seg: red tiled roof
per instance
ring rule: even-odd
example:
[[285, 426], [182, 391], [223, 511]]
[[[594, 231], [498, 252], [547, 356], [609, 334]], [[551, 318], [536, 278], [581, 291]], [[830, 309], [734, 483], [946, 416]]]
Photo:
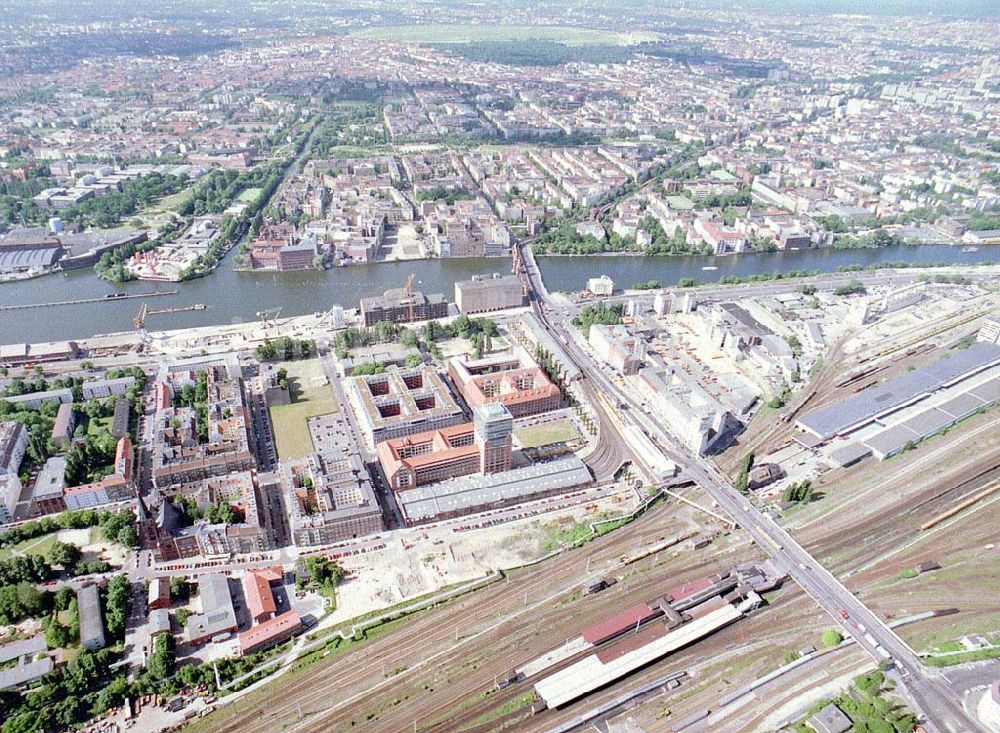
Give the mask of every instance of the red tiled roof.
[[284, 634], [301, 627], [301, 619], [295, 611], [290, 610], [282, 614], [257, 625], [243, 632], [239, 633], [238, 638], [241, 650], [253, 649], [258, 645], [273, 639], [279, 638]]
[[244, 578], [243, 582], [247, 604], [252, 618], [256, 619], [262, 615], [275, 613], [276, 608], [269, 580], [256, 572], [250, 572]]

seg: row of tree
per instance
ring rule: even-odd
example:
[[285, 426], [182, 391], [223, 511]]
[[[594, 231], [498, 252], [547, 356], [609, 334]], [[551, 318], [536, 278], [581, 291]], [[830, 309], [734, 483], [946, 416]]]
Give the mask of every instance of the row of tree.
[[300, 340], [284, 336], [276, 339], [267, 339], [255, 348], [255, 356], [260, 361], [289, 361], [308, 358], [316, 353], [314, 341], [308, 340]]

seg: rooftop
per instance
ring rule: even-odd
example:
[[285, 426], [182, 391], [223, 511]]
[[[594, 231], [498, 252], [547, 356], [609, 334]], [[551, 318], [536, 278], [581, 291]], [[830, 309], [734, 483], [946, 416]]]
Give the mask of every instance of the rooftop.
[[592, 480], [591, 474], [584, 463], [574, 455], [556, 460], [495, 474], [465, 476], [446, 481], [417, 487], [395, 494], [408, 521], [430, 520], [442, 514], [468, 512], [486, 505], [526, 501], [537, 494], [589, 484]]

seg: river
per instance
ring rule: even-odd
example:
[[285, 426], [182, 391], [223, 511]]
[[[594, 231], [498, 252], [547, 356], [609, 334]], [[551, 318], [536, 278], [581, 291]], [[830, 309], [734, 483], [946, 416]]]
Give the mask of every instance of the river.
[[[150, 310], [204, 303], [206, 310], [150, 315], [146, 328], [156, 330], [254, 321], [257, 312], [281, 306], [281, 315], [296, 315], [325, 310], [336, 302], [347, 308], [356, 307], [361, 297], [377, 295], [390, 288], [403, 286], [409, 273], [415, 274], [415, 288], [428, 293], [442, 293], [452, 301], [454, 282], [479, 273], [510, 272], [510, 259], [449, 259], [383, 263], [329, 270], [288, 273], [249, 273], [232, 271], [231, 254], [211, 276], [189, 282], [157, 284], [137, 281], [118, 285], [102, 282], [90, 268], [13, 283], [0, 283], [0, 305], [95, 298], [114, 292], [143, 293], [158, 290], [178, 290], [177, 294], [147, 300]], [[959, 246], [925, 245], [856, 250], [827, 249], [717, 257], [538, 257], [548, 289], [569, 291], [583, 288], [588, 277], [608, 274], [619, 289], [655, 279], [672, 286], [685, 276], [709, 283], [725, 276], [800, 269], [832, 272], [845, 265], [890, 262], [972, 264], [1000, 259], [1000, 249], [981, 248], [976, 252], [962, 252]], [[96, 334], [130, 330], [142, 299], [123, 300], [0, 312], [0, 343], [32, 342], [89, 337]]]

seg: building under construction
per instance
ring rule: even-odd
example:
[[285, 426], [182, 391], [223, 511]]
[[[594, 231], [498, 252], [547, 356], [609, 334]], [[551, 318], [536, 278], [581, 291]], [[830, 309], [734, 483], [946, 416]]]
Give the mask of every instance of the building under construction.
[[425, 295], [418, 291], [413, 291], [407, 288], [389, 289], [381, 296], [361, 299], [360, 305], [365, 327], [370, 327], [380, 322], [397, 323], [405, 323], [429, 320], [448, 316], [448, 304], [443, 294]]

